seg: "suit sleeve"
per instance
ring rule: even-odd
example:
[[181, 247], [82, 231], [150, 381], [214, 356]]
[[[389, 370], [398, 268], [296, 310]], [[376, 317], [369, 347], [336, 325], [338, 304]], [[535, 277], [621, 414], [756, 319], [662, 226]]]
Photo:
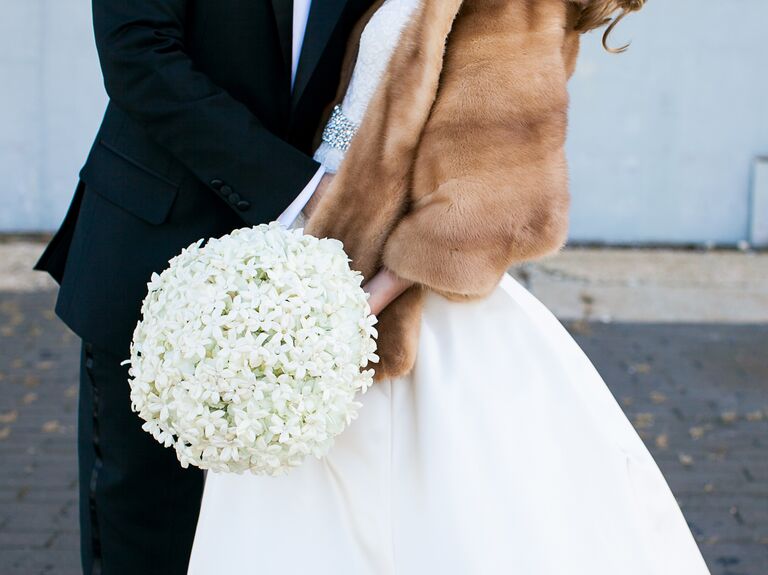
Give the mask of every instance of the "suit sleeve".
[[184, 48], [184, 22], [188, 0], [93, 0], [93, 16], [96, 41], [107, 93], [115, 104], [142, 124], [153, 139], [168, 150], [202, 182], [226, 201], [249, 223], [257, 223], [265, 217], [273, 220], [284, 210], [318, 170], [319, 164], [267, 130], [249, 110], [196, 68]]

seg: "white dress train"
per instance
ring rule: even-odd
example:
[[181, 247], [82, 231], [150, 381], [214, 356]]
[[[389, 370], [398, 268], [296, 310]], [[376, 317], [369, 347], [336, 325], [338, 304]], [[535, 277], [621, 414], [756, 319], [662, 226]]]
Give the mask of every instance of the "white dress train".
[[[453, 303], [433, 293], [427, 297], [415, 370], [406, 377], [377, 384], [363, 397], [360, 417], [339, 438], [331, 453], [322, 460], [310, 460], [281, 478], [209, 473], [189, 570], [189, 575], [258, 575], [314, 573], [321, 575], [700, 575], [709, 573], [679, 508], [655, 462], [586, 356], [550, 312], [511, 277], [506, 277], [488, 299], [470, 303]], [[352, 82], [342, 109], [356, 123], [366, 107], [350, 104], [370, 95], [383, 70], [381, 52], [394, 49], [399, 32], [419, 0], [387, 0], [365, 30]], [[317, 154], [330, 165], [344, 155], [326, 145]]]

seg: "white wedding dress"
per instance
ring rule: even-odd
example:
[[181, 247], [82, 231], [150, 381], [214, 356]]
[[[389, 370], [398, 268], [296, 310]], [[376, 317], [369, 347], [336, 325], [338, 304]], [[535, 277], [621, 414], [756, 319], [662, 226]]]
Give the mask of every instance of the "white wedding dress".
[[[208, 473], [189, 575], [432, 575], [705, 575], [708, 571], [677, 504], [655, 462], [586, 356], [549, 311], [511, 277], [505, 277], [493, 294], [483, 301], [456, 304], [432, 293], [425, 304], [416, 367], [409, 376], [379, 383], [363, 396], [360, 416], [340, 438], [324, 460], [313, 460], [278, 478]], [[403, 27], [420, 0], [388, 0], [375, 14], [363, 35], [358, 61], [342, 110], [349, 122], [359, 123]], [[324, 143], [316, 156], [333, 171], [343, 159], [343, 149]]]

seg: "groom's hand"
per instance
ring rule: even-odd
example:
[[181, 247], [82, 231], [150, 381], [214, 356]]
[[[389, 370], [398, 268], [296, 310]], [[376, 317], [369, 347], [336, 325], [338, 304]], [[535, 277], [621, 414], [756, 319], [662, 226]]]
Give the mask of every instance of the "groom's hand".
[[314, 212], [322, 197], [327, 191], [335, 175], [327, 172], [322, 178], [315, 191], [303, 209], [304, 214], [309, 218]]

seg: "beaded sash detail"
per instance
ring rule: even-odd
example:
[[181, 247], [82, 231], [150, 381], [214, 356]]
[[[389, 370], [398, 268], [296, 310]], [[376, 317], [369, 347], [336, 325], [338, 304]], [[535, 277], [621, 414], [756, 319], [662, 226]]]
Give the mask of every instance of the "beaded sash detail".
[[358, 129], [358, 125], [347, 118], [344, 114], [340, 105], [336, 105], [333, 109], [331, 116], [322, 134], [322, 140], [332, 147], [345, 152], [348, 150], [351, 141]]

